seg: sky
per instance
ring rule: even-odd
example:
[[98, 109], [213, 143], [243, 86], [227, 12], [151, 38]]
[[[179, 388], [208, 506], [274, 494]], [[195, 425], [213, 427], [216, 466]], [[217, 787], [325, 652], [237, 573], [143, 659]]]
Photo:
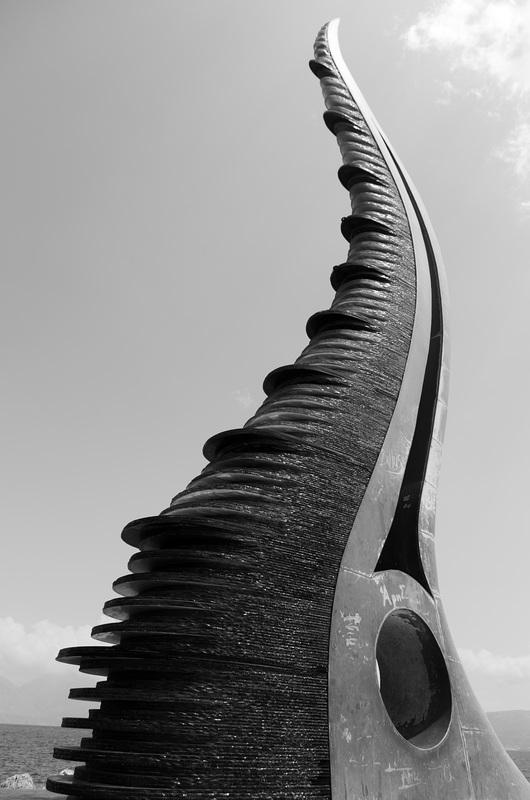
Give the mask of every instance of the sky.
[[271, 369], [293, 361], [304, 346], [306, 318], [331, 304], [330, 270], [347, 256], [339, 219], [349, 213], [349, 197], [336, 179], [341, 154], [322, 121], [324, 107], [319, 85], [307, 66], [318, 29], [329, 19], [341, 17], [339, 36], [345, 61], [423, 199], [443, 252], [451, 297], [452, 379], [437, 515], [437, 557], [442, 597], [452, 634], [477, 695], [486, 710], [530, 709], [529, 536], [528, 322], [530, 219], [530, 0], [375, 0], [371, 3], [319, 0], [177, 0], [4, 0], [0, 6], [0, 166], [1, 268], [3, 280], [0, 346], [3, 350], [2, 479], [3, 570], [0, 586], [0, 674], [20, 684], [44, 672], [75, 669], [54, 663], [58, 648], [86, 642], [133, 551], [119, 539], [123, 526], [133, 519], [158, 514], [205, 465], [201, 446], [211, 434], [242, 425], [263, 401], [262, 380]]

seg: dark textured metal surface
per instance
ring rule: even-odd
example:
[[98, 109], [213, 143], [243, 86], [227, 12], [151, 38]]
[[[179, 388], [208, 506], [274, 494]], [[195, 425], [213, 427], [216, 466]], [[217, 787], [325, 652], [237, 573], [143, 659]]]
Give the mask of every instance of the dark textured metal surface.
[[[326, 27], [318, 36], [312, 68], [321, 81], [327, 108], [324, 121], [337, 137], [344, 163], [338, 176], [350, 193], [352, 211], [340, 228], [350, 244], [346, 261], [333, 269], [332, 284], [337, 292], [330, 309], [311, 315], [307, 329], [310, 342], [295, 363], [273, 371], [265, 380], [267, 400], [243, 428], [218, 434], [204, 445], [210, 465], [159, 515], [128, 524], [123, 539], [140, 551], [129, 560], [130, 573], [114, 583], [119, 597], [105, 604], [105, 613], [117, 621], [94, 628], [93, 636], [114, 646], [61, 650], [60, 659], [103, 677], [94, 689], [72, 689], [72, 698], [102, 701], [86, 720], [68, 719], [62, 724], [92, 731], [76, 748], [57, 748], [56, 757], [82, 761], [72, 780], [50, 778], [48, 788], [75, 797], [98, 799], [213, 798], [317, 798], [398, 797], [392, 771], [373, 749], [375, 724], [398, 755], [413, 746], [393, 727], [383, 697], [395, 694], [390, 657], [403, 631], [420, 654], [435, 653], [441, 630], [432, 550], [418, 538], [426, 503], [434, 514], [435, 480], [423, 439], [411, 482], [420, 482], [409, 558], [399, 562], [399, 546], [381, 553], [394, 511], [400, 502], [400, 488], [421, 402], [431, 334], [431, 287], [425, 237], [397, 167], [353, 97], [331, 53]], [[441, 691], [410, 714], [402, 708], [392, 712], [402, 731], [422, 735], [445, 714], [448, 693]], [[441, 441], [440, 380], [445, 368], [439, 347], [427, 440]], [[405, 616], [390, 621], [380, 642], [381, 692], [377, 684], [375, 661], [377, 631], [388, 613], [385, 591], [392, 609], [420, 609], [424, 621]], [[426, 798], [410, 779], [407, 797]], [[432, 680], [444, 672], [433, 654]], [[358, 647], [361, 620], [366, 653]], [[463, 760], [452, 772], [469, 771]], [[403, 509], [404, 527], [410, 532], [410, 521]], [[395, 766], [398, 778], [409, 767]], [[427, 540], [433, 533], [423, 524]]]

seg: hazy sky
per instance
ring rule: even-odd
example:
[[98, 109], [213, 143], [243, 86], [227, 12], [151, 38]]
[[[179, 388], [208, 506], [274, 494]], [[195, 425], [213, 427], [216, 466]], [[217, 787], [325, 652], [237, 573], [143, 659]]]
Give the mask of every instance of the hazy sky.
[[349, 198], [335, 176], [341, 161], [336, 143], [322, 122], [323, 103], [318, 82], [307, 67], [316, 33], [324, 22], [339, 15], [342, 52], [352, 73], [423, 198], [444, 254], [451, 298], [452, 380], [437, 521], [437, 549], [442, 597], [456, 643], [485, 710], [530, 708], [529, 561], [528, 323], [530, 219], [530, 2], [471, 0], [375, 0], [370, 3], [317, 0], [84, 0], [2, 0], [0, 7], [0, 170], [3, 376], [3, 565], [0, 592], [0, 674], [20, 682], [52, 668], [57, 648], [85, 641], [133, 551], [119, 540], [122, 527], [134, 518], [156, 514], [203, 468], [202, 445], [211, 434], [243, 424], [263, 400], [261, 382], [270, 369], [291, 362], [305, 345], [305, 319], [331, 302], [329, 272], [347, 256], [339, 219], [349, 213]]

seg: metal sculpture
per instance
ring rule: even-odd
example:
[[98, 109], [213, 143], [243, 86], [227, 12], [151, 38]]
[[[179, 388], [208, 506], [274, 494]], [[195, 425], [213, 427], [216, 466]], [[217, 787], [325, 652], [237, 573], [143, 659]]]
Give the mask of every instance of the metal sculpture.
[[242, 428], [215, 435], [204, 447], [210, 465], [159, 515], [128, 524], [123, 539], [140, 550], [130, 559], [130, 573], [113, 585], [120, 597], [106, 603], [104, 612], [120, 621], [95, 627], [93, 636], [114, 646], [63, 649], [58, 658], [105, 677], [94, 689], [73, 689], [70, 697], [102, 701], [86, 720], [66, 719], [63, 725], [93, 729], [78, 748], [57, 748], [55, 756], [82, 762], [72, 778], [51, 777], [47, 788], [76, 797], [100, 799], [221, 798], [358, 800], [362, 798], [461, 799], [530, 798], [530, 787], [503, 750], [471, 692], [450, 638], [439, 598], [434, 559], [435, 500], [447, 399], [448, 345], [444, 282], [438, 249], [420, 201], [342, 61], [335, 22], [320, 31], [311, 68], [321, 82], [326, 105], [325, 122], [337, 138], [344, 161], [338, 176], [350, 195], [353, 213], [342, 221], [342, 232], [349, 243], [348, 257], [330, 276], [336, 295], [330, 309], [313, 314], [307, 325], [309, 344], [295, 363], [275, 370], [265, 379], [266, 402]]

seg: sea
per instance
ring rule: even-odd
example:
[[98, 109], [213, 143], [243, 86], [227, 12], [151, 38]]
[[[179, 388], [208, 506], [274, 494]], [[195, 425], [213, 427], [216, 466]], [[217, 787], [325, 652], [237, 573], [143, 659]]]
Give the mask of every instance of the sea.
[[[0, 724], [0, 782], [17, 773], [30, 773], [37, 788], [43, 787], [48, 776], [59, 773], [64, 768], [74, 769], [76, 762], [54, 759], [52, 754], [54, 746], [78, 746], [84, 733], [78, 729], [72, 729], [50, 726], [16, 725]], [[530, 750], [511, 750], [507, 752], [530, 783]]]
[[58, 746], [79, 746], [81, 737], [90, 733], [78, 729], [64, 728], [52, 726], [43, 726], [8, 724], [0, 724], [0, 782], [15, 774], [24, 773], [29, 773], [32, 777], [36, 787], [40, 788], [44, 787], [47, 777], [58, 773], [65, 768], [73, 769], [77, 763], [53, 758], [53, 747]]

